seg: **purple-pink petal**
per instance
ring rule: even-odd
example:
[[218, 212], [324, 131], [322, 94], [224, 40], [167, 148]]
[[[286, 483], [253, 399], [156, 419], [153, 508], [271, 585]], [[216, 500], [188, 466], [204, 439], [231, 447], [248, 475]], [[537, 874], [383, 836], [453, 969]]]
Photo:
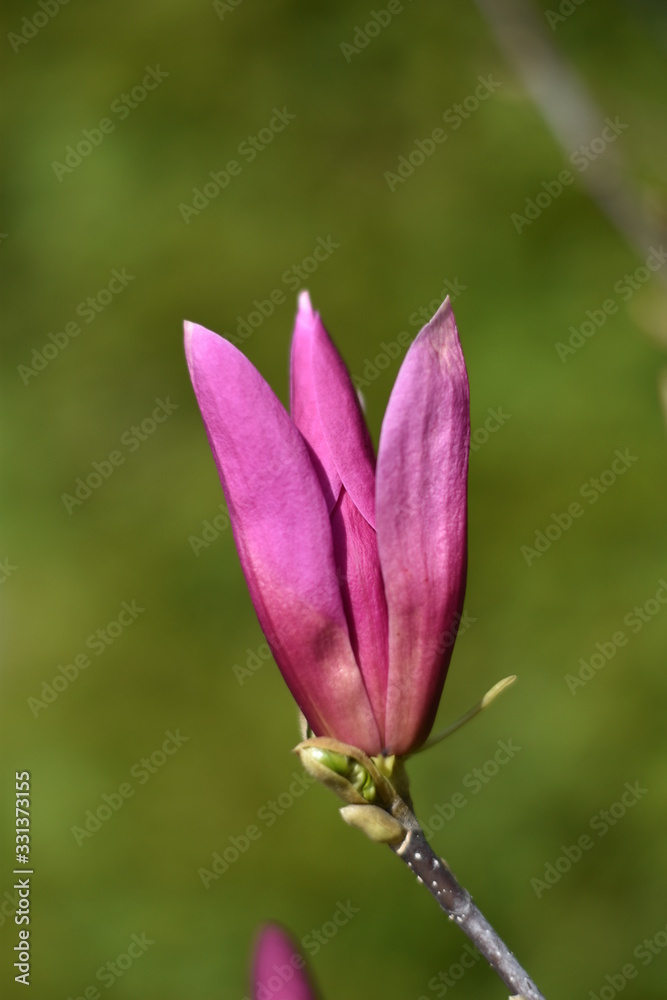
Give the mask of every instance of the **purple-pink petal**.
[[308, 975], [305, 961], [294, 941], [281, 927], [275, 924], [269, 924], [262, 928], [255, 949], [253, 964], [253, 1000], [316, 1000], [316, 994]]
[[375, 754], [381, 749], [381, 738], [351, 645], [334, 559], [332, 535], [324, 494], [301, 435], [272, 390], [244, 355], [226, 340], [200, 326], [187, 323], [186, 328], [186, 353], [192, 381], [228, 504], [233, 531], [242, 566], [259, 620], [279, 667], [293, 695], [317, 735], [333, 735]]
[[329, 510], [333, 509], [342, 483], [356, 506], [371, 526], [375, 527], [375, 459], [372, 445], [356, 391], [343, 361], [325, 329], [318, 313], [314, 312], [307, 292], [301, 292], [292, 344], [291, 365], [291, 410], [293, 419], [319, 461], [330, 483]]
[[342, 487], [342, 482], [328, 444], [319, 415], [315, 385], [312, 375], [312, 333], [315, 321], [308, 299], [306, 304], [302, 293], [291, 346], [290, 365], [290, 405], [291, 417], [306, 442], [311, 459], [319, 477], [329, 513], [333, 510]]
[[384, 747], [384, 731], [388, 662], [388, 629], [387, 608], [379, 559], [376, 533], [359, 511], [344, 488], [331, 517], [335, 558], [352, 645], [376, 719]]
[[308, 294], [304, 292], [300, 296], [291, 354], [291, 401], [292, 417], [308, 444], [313, 461], [318, 469], [328, 501], [334, 542], [334, 553], [352, 644], [381, 734], [384, 724], [388, 660], [386, 603], [375, 534], [375, 461], [372, 445], [356, 392], [346, 366], [328, 335], [317, 313], [313, 311]]
[[389, 668], [384, 742], [390, 752], [405, 753], [418, 747], [428, 735], [434, 719], [452, 651], [453, 641], [463, 604], [467, 556], [467, 473], [470, 430], [468, 378], [451, 307], [448, 298], [410, 347], [395, 383], [381, 430], [377, 468], [376, 507], [378, 545], [389, 615]]

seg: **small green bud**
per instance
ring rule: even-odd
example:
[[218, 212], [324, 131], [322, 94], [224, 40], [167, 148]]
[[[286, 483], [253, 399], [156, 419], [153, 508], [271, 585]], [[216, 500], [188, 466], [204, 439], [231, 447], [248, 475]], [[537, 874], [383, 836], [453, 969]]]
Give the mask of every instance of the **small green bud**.
[[317, 747], [312, 747], [310, 751], [311, 757], [319, 761], [320, 763], [336, 773], [345, 777], [349, 776], [351, 762], [350, 758], [338, 752]]
[[[396, 797], [396, 792], [388, 776], [378, 766], [378, 762], [384, 766], [384, 759], [374, 759], [369, 757], [358, 748], [329, 737], [313, 737], [301, 742], [295, 749], [306, 771], [332, 790], [348, 803], [361, 804], [378, 802], [388, 809]], [[390, 771], [400, 771], [400, 760], [391, 757], [386, 759]]]
[[349, 765], [348, 776], [351, 783], [369, 803], [374, 802], [376, 795], [376, 787], [372, 777], [368, 771], [360, 763], [348, 757]]
[[[373, 802], [376, 794], [375, 784], [371, 775], [363, 765], [354, 759], [336, 751], [319, 747], [309, 747], [310, 762], [315, 761], [321, 766], [346, 779], [366, 801]], [[316, 777], [323, 772], [319, 771]]]
[[361, 793], [349, 779], [348, 773], [350, 769], [350, 758], [338, 752], [315, 746], [297, 747], [297, 752], [304, 768], [308, 773], [335, 793], [345, 802], [350, 803], [362, 804], [366, 801]]
[[340, 809], [341, 816], [347, 824], [362, 830], [372, 841], [391, 844], [401, 843], [407, 833], [400, 822], [389, 813], [380, 807], [372, 805], [347, 805]]

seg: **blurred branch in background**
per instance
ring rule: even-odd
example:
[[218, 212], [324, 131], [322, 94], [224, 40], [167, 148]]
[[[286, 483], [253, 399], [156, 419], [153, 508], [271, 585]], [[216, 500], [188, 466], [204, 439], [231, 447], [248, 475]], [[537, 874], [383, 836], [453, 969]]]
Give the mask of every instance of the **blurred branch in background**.
[[[567, 157], [605, 130], [605, 118], [583, 80], [548, 35], [545, 22], [529, 0], [476, 0], [477, 5], [490, 26], [507, 60], [523, 83]], [[591, 159], [585, 171], [580, 174], [581, 181], [608, 220], [643, 260], [667, 238], [667, 228], [663, 206], [658, 207], [631, 179], [618, 149], [606, 147], [605, 155]], [[633, 319], [664, 348], [667, 344], [666, 310], [667, 272], [657, 271], [656, 275], [663, 286], [651, 308], [633, 311]], [[667, 373], [665, 368], [661, 375], [660, 399], [667, 418], [667, 400], [664, 389]]]

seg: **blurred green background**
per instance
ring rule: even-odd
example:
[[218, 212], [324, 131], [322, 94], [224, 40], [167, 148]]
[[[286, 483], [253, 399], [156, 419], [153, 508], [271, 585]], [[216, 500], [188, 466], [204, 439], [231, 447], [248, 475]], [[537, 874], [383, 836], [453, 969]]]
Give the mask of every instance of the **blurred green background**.
[[[36, 2], [8, 3], [5, 22], [6, 172], [2, 244], [5, 271], [3, 599], [5, 619], [1, 808], [5, 834], [0, 875], [1, 976], [14, 996], [13, 843], [14, 771], [30, 770], [32, 805], [32, 997], [213, 998], [247, 996], [248, 956], [256, 926], [270, 917], [284, 922], [304, 944], [326, 998], [500, 997], [507, 993], [481, 961], [452, 986], [466, 941], [392, 855], [340, 822], [333, 796], [317, 787], [294, 799], [296, 710], [273, 662], [261, 661], [263, 640], [240, 571], [220, 488], [183, 361], [181, 321], [186, 317], [229, 335], [278, 289], [278, 302], [242, 348], [286, 401], [288, 348], [298, 288], [307, 286], [363, 391], [374, 440], [405, 348], [422, 322], [413, 314], [456, 289], [455, 310], [469, 368], [475, 441], [470, 470], [470, 569], [465, 611], [472, 622], [457, 644], [439, 716], [443, 725], [458, 717], [500, 677], [517, 672], [519, 684], [483, 717], [411, 766], [415, 804], [440, 850], [549, 997], [600, 995], [629, 962], [638, 972], [624, 987], [624, 997], [663, 998], [667, 971], [665, 725], [667, 606], [654, 598], [665, 578], [666, 437], [657, 379], [666, 357], [660, 271], [629, 296], [613, 286], [644, 263], [585, 192], [580, 175], [519, 234], [512, 218], [570, 163], [474, 3], [408, 3], [356, 53], [344, 48], [385, 4], [280, 2], [67, 4], [44, 19]], [[665, 25], [659, 5], [588, 0], [550, 29], [546, 3], [533, 5], [550, 40], [581, 74], [603, 114], [628, 125], [613, 147], [646, 205], [664, 199]], [[563, 362], [555, 348], [610, 298], [619, 308]], [[540, 556], [521, 553], [576, 500], [584, 511]], [[252, 823], [262, 835], [205, 888], [200, 872], [243, 837]], [[386, 179], [439, 126], [448, 136], [402, 183]], [[241, 168], [197, 215], [181, 209], [234, 158]], [[500, 85], [456, 126], [442, 117], [490, 75]], [[276, 108], [296, 117], [252, 158], [240, 144], [268, 127]], [[589, 482], [611, 468], [617, 448], [637, 460], [600, 490]], [[320, 240], [337, 244], [304, 282], [297, 273]], [[594, 846], [569, 867], [562, 853], [586, 833]], [[520, 748], [502, 768], [491, 764], [501, 739]], [[134, 934], [153, 942], [129, 965], [123, 957]], [[467, 800], [446, 823], [437, 820], [457, 791]], [[340, 903], [358, 911], [329, 938]], [[632, 806], [617, 806], [627, 782], [643, 789]], [[598, 652], [586, 684], [567, 683]], [[171, 755], [161, 750], [168, 731], [185, 739]], [[489, 411], [501, 409], [503, 425], [485, 432]], [[124, 602], [142, 609], [115, 625]], [[557, 861], [563, 874], [540, 886]]]

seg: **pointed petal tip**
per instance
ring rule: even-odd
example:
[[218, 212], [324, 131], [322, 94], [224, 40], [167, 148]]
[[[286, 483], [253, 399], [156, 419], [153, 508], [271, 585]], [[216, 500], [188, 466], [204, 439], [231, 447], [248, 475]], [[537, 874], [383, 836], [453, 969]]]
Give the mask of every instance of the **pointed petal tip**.
[[[253, 996], [255, 1000], [271, 995], [276, 1000], [314, 1000], [316, 994], [304, 959], [295, 940], [288, 931], [279, 924], [271, 922], [261, 926], [256, 937], [252, 964]], [[291, 973], [288, 977], [276, 976], [276, 970], [287, 968]], [[277, 978], [280, 984], [274, 985]]]
[[217, 335], [198, 324], [186, 320], [183, 325], [184, 327], [184, 343], [186, 359], [191, 373], [194, 377], [194, 367], [196, 363], [196, 358], [201, 356], [202, 349], [205, 349], [207, 342], [213, 347], [213, 342], [224, 341]]
[[188, 320], [184, 320], [183, 325], [185, 338], [188, 340], [196, 336], [203, 336], [216, 337], [223, 340], [219, 335], [201, 325]]
[[468, 375], [450, 300], [446, 298], [431, 320], [422, 329], [406, 354], [393, 389], [381, 429], [376, 484], [377, 538], [389, 612], [389, 668], [385, 731], [386, 746], [394, 753], [405, 753], [420, 745], [430, 729], [442, 689], [463, 604], [466, 569], [466, 487], [470, 428]]
[[319, 315], [313, 308], [309, 292], [305, 289], [300, 291], [297, 297], [297, 311], [294, 326], [292, 344], [294, 350], [296, 340], [301, 340], [304, 345], [308, 345], [307, 350], [309, 353], [312, 336], [316, 333], [320, 319]]
[[196, 354], [198, 358], [209, 357], [209, 352], [213, 352], [212, 357], [246, 356], [230, 340], [199, 324], [185, 320], [184, 325], [184, 339], [186, 356], [189, 363], [193, 360]]
[[314, 311], [312, 305], [309, 292], [304, 289], [298, 294], [298, 307], [299, 313], [313, 314]]
[[447, 332], [453, 334], [458, 339], [458, 332], [455, 318], [450, 298], [451, 297], [447, 296], [431, 319], [426, 325], [425, 329], [435, 330], [439, 330], [446, 326]]
[[449, 295], [447, 295], [433, 317], [434, 318], [442, 313], [448, 312], [453, 312], [451, 304], [451, 300]]
[[194, 345], [195, 340], [203, 334], [207, 334], [210, 336], [218, 336], [200, 325], [185, 319], [183, 323], [184, 335], [184, 340], [187, 353]]
[[183, 325], [184, 335], [184, 348], [187, 365], [192, 378], [193, 368], [194, 342], [197, 328], [196, 324], [184, 319]]
[[429, 342], [439, 356], [442, 364], [453, 380], [453, 384], [462, 389], [467, 400], [469, 393], [468, 378], [463, 349], [454, 314], [449, 296], [447, 296], [432, 318], [421, 330], [411, 347], [416, 348], [425, 341]]

